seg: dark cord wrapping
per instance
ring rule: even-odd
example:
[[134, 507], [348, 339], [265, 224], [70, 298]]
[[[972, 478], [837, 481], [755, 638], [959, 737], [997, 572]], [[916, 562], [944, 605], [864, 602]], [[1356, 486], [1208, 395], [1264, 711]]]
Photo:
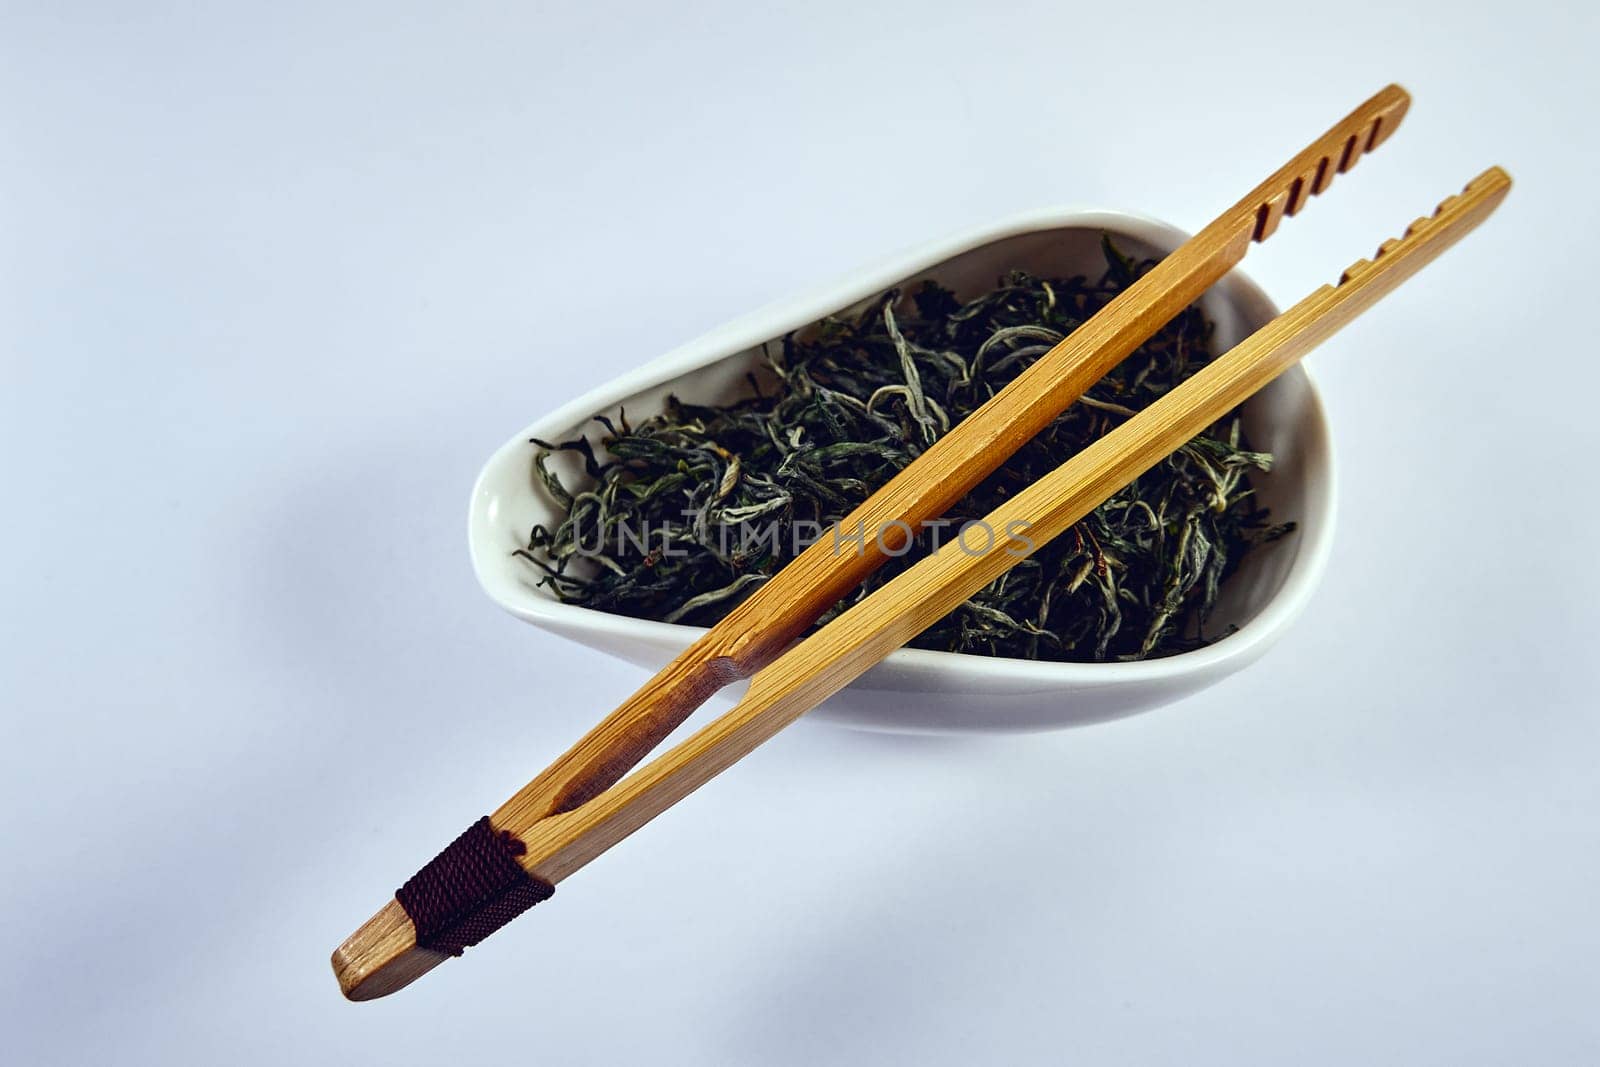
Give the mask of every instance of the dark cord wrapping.
[[514, 858], [527, 850], [522, 841], [508, 831], [495, 831], [487, 815], [477, 821], [394, 893], [415, 927], [419, 947], [458, 956], [537, 903], [547, 899], [555, 892], [552, 884], [528, 873]]

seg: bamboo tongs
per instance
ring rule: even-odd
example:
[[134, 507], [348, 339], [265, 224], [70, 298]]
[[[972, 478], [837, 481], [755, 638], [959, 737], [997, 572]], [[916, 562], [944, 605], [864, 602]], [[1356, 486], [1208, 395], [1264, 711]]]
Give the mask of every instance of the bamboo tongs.
[[[1198, 374], [985, 517], [995, 536], [981, 552], [951, 542], [792, 648], [789, 644], [899, 547], [895, 532], [939, 517], [1017, 448], [1242, 259], [1250, 243], [1271, 236], [1280, 222], [1392, 134], [1410, 103], [1404, 90], [1391, 85], [1367, 101], [1133, 285], [943, 438], [843, 521], [846, 528], [885, 532], [880, 542], [869, 536], [855, 554], [837, 554], [831, 539], [822, 539], [782, 570], [487, 819], [487, 839], [505, 846], [505, 856], [489, 858], [548, 890], [848, 683], [1233, 408], [1480, 223], [1509, 191], [1510, 178], [1497, 167], [1485, 172], [1369, 260], [1355, 263], [1335, 286], [1323, 286]], [[346, 996], [362, 1001], [394, 992], [449, 957], [444, 949], [420, 946], [411, 914], [393, 899], [333, 953], [334, 970]], [[749, 691], [734, 708], [635, 773], [627, 773], [714, 691], [748, 677]], [[478, 934], [510, 918], [489, 887], [474, 899], [442, 894]], [[543, 897], [535, 892], [509, 914]], [[423, 873], [448, 858], [458, 841]]]

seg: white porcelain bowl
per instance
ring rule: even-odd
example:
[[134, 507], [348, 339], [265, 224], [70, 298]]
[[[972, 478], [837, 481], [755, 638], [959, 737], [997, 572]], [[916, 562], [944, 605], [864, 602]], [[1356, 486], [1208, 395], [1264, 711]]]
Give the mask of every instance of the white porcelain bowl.
[[[1045, 730], [1103, 721], [1154, 708], [1196, 692], [1259, 658], [1302, 610], [1326, 564], [1331, 542], [1335, 485], [1328, 431], [1314, 386], [1303, 369], [1295, 367], [1245, 405], [1245, 427], [1253, 446], [1276, 454], [1273, 473], [1256, 477], [1260, 497], [1277, 520], [1294, 519], [1298, 531], [1251, 554], [1229, 581], [1210, 625], [1219, 633], [1230, 622], [1239, 630], [1203, 649], [1150, 661], [1089, 664], [1032, 661], [901, 649], [811, 714], [819, 718], [875, 730], [936, 732]], [[1028, 215], [938, 241], [838, 283], [779, 303], [734, 321], [601, 387], [518, 432], [488, 461], [472, 493], [468, 534], [475, 573], [498, 605], [535, 625], [650, 669], [659, 668], [693, 641], [701, 628], [632, 619], [561, 603], [537, 584], [538, 573], [513, 555], [536, 522], [551, 523], [555, 511], [533, 477], [531, 437], [561, 441], [585, 432], [598, 442], [591, 416], [624, 407], [634, 420], [660, 411], [669, 392], [702, 404], [740, 396], [761, 344], [904, 283], [931, 276], [965, 294], [984, 290], [1010, 267], [1053, 276], [1101, 273], [1099, 241], [1103, 231], [1139, 257], [1173, 251], [1187, 235], [1167, 224], [1119, 212], [1056, 210]], [[1223, 351], [1275, 316], [1277, 310], [1257, 286], [1236, 270], [1208, 294], [1202, 304], [1217, 328], [1216, 350]], [[570, 485], [579, 473], [562, 453], [554, 461]]]

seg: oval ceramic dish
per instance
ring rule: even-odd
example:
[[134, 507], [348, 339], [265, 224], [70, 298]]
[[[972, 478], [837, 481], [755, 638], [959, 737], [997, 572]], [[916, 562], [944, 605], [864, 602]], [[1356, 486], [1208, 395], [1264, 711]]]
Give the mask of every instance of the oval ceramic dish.
[[[533, 476], [531, 437], [560, 441], [586, 432], [598, 443], [591, 416], [624, 407], [634, 420], [660, 411], [668, 393], [699, 403], [725, 402], [743, 393], [763, 343], [909, 282], [932, 277], [966, 297], [991, 287], [1005, 270], [1017, 268], [1048, 276], [1101, 274], [1100, 236], [1108, 232], [1124, 251], [1141, 258], [1173, 251], [1188, 236], [1174, 227], [1135, 215], [1105, 211], [1049, 211], [1021, 217], [939, 241], [823, 289], [775, 304], [724, 326], [589, 393], [520, 431], [490, 458], [472, 493], [468, 534], [474, 570], [486, 591], [502, 608], [535, 625], [655, 671], [704, 632], [699, 628], [634, 619], [561, 603], [537, 584], [538, 573], [513, 554], [536, 522], [551, 523], [556, 512]], [[1324, 568], [1331, 544], [1335, 487], [1329, 436], [1315, 388], [1305, 370], [1296, 366], [1250, 400], [1245, 407], [1245, 428], [1253, 447], [1275, 453], [1274, 471], [1253, 478], [1275, 521], [1296, 520], [1297, 532], [1253, 552], [1227, 583], [1207, 632], [1237, 631], [1198, 651], [1140, 662], [1073, 664], [900, 649], [810, 714], [817, 718], [878, 730], [935, 732], [1044, 730], [1097, 722], [1148, 710], [1197, 692], [1259, 658], [1302, 610]], [[1234, 270], [1201, 301], [1216, 328], [1215, 351], [1222, 352], [1274, 317], [1278, 310], [1256, 285]], [[551, 461], [571, 485], [580, 474], [562, 453]], [[596, 715], [627, 695], [597, 693]]]

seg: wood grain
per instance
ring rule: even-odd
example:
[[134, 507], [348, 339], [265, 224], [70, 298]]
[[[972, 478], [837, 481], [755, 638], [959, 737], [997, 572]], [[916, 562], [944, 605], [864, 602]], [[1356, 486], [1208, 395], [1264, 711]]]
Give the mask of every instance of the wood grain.
[[493, 814], [494, 825], [519, 833], [548, 815], [572, 810], [609, 787], [649, 752], [713, 692], [762, 668], [882, 563], [902, 543], [892, 523], [903, 522], [913, 529], [945, 512], [1116, 365], [1242, 260], [1250, 242], [1271, 235], [1283, 214], [1295, 215], [1312, 193], [1386, 140], [1403, 119], [1411, 98], [1393, 84], [1363, 103], [1042, 357], [1002, 391], [960, 423], [842, 521], [845, 530], [889, 531], [881, 546], [872, 538], [863, 554], [838, 554], [829, 538], [820, 539], [766, 583]]
[[[358, 1001], [376, 999], [404, 987], [450, 957], [417, 946], [414, 925], [397, 900], [392, 899], [333, 953], [332, 963], [336, 978], [347, 998]], [[385, 960], [383, 967], [371, 967], [372, 960]]]
[[[1392, 134], [1409, 108], [1409, 95], [1392, 84], [1357, 108], [1198, 233], [934, 445], [844, 520], [846, 530], [889, 531], [882, 541], [869, 537], [861, 553], [839, 554], [829, 538], [815, 543], [672, 662], [492, 814], [493, 825], [531, 842], [582, 824], [641, 786], [647, 776], [635, 774], [625, 792], [612, 788], [715, 690], [771, 666], [791, 643], [898, 548], [895, 522], [913, 528], [938, 517], [1152, 334], [1200, 296], [1243, 258], [1251, 242], [1265, 240], [1289, 216]], [[335, 952], [334, 966], [342, 989], [355, 1000], [392, 991], [438, 963], [398, 927], [388, 904]], [[587, 833], [541, 858], [528, 858], [528, 868], [554, 881], [587, 859], [605, 834]], [[810, 692], [827, 683], [813, 679], [771, 708], [758, 712], [739, 704], [749, 720], [738, 737], [764, 739], [766, 724], [782, 725]], [[928, 623], [904, 630], [923, 615], [911, 610], [906, 622], [846, 658], [845, 665], [873, 662], [871, 649], [892, 650]], [[722, 768], [714, 759], [672, 778], [661, 795], [681, 796], [684, 783]], [[631, 809], [628, 819], [650, 817], [647, 807]], [[771, 683], [753, 684], [751, 695], [767, 692]]]
[[[985, 524], [999, 535], [985, 552], [952, 542], [892, 580], [757, 674], [744, 698], [732, 710], [579, 809], [544, 819], [526, 832], [526, 868], [553, 882], [564, 879], [867, 670], [1249, 397], [1481, 223], [1505, 197], [1512, 181], [1498, 166], [1484, 172], [1430, 216], [1416, 220], [1402, 238], [1385, 243], [1374, 258], [1351, 265], [1337, 285], [1325, 285], [1167, 395], [986, 516]], [[1018, 524], [1026, 531], [1021, 537], [1004, 536]]]

